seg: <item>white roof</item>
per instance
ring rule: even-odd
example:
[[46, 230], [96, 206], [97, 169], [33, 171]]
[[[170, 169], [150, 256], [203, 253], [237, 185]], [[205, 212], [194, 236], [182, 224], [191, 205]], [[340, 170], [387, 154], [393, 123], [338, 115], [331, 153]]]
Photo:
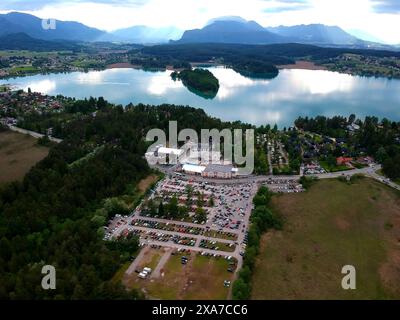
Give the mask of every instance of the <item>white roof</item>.
[[182, 168], [182, 170], [186, 172], [201, 173], [207, 168], [203, 166], [200, 166], [192, 164], [184, 164]]
[[160, 155], [160, 153], [163, 154], [170, 154], [178, 156], [182, 154], [184, 151], [180, 149], [176, 149], [163, 147], [161, 147], [157, 150]]

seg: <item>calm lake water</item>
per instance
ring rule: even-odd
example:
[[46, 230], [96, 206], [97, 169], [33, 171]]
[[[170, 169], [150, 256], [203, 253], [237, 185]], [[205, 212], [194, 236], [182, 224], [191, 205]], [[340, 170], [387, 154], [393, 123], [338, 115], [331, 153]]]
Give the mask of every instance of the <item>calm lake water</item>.
[[321, 115], [330, 116], [339, 115], [348, 116], [353, 113], [362, 118], [368, 115], [388, 118], [396, 121], [400, 121], [400, 80], [391, 80], [383, 78], [369, 78], [353, 76], [326, 71], [304, 70], [281, 70], [279, 76], [271, 80], [249, 79], [230, 69], [219, 67], [207, 68], [220, 80], [220, 89], [217, 96], [211, 100], [200, 97], [186, 89], [181, 82], [174, 82], [170, 77], [171, 71], [153, 72], [131, 69], [115, 69], [85, 73], [79, 72], [64, 74], [38, 75], [0, 81], [0, 85], [7, 83], [26, 90], [30, 87], [32, 90], [51, 95], [59, 94], [79, 98], [102, 96], [110, 102], [125, 105], [129, 103], [161, 104], [165, 103], [194, 106], [204, 109], [208, 114], [229, 121], [239, 120], [255, 124], [277, 124], [281, 127], [290, 126], [298, 116], [312, 116]]

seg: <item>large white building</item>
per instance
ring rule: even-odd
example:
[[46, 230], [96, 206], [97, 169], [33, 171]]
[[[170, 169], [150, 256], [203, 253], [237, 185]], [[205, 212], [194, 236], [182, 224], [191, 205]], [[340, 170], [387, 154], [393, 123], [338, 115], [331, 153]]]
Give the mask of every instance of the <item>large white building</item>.
[[232, 166], [233, 165], [229, 165], [209, 164], [202, 173], [203, 178], [204, 177], [211, 178], [230, 179], [237, 175], [238, 169]]
[[187, 174], [198, 175], [202, 175], [202, 174], [206, 168], [205, 166], [201, 166], [196, 164], [187, 163], [182, 166], [182, 171]]
[[186, 174], [204, 176], [202, 177], [225, 179], [230, 179], [237, 175], [238, 170], [230, 163], [221, 160], [221, 152], [209, 150], [209, 144], [196, 144], [188, 142], [180, 149], [164, 147], [163, 145], [159, 145], [154, 148], [153, 151], [146, 153], [145, 157], [150, 164], [169, 164], [173, 165], [178, 164], [182, 165], [180, 170]]
[[157, 164], [155, 163], [164, 164], [177, 164], [182, 162], [186, 157], [184, 150], [173, 148], [168, 148], [161, 145], [155, 147], [154, 151], [148, 152], [145, 155], [145, 156], [147, 160], [150, 164]]

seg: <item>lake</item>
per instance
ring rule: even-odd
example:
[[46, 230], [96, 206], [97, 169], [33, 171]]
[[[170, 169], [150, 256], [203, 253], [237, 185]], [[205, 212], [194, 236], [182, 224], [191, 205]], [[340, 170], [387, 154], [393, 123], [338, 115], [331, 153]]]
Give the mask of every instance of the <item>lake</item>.
[[298, 116], [312, 116], [321, 115], [330, 116], [339, 115], [348, 116], [353, 113], [362, 118], [368, 115], [373, 115], [381, 118], [385, 117], [396, 121], [400, 121], [400, 80], [361, 77], [320, 70], [281, 70], [277, 78], [269, 80], [247, 78], [230, 69], [222, 67], [207, 68], [220, 80], [220, 90], [214, 99], [205, 99], [191, 92], [180, 82], [175, 82], [170, 78], [171, 71], [150, 72], [134, 69], [111, 69], [102, 71], [80, 72], [61, 74], [37, 75], [4, 80], [0, 80], [0, 84], [10, 84], [22, 89], [35, 91], [51, 95], [61, 94], [67, 96], [79, 98], [102, 96], [109, 101], [117, 104], [140, 103], [156, 105], [166, 103], [191, 106], [202, 108], [210, 115], [229, 121], [239, 120], [257, 125], [266, 124], [278, 124], [280, 128], [291, 125]]

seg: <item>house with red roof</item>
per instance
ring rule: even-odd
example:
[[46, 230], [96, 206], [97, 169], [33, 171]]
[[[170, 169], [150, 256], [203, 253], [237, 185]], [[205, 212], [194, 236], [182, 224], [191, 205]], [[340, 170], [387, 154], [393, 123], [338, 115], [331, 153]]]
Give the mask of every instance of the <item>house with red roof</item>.
[[353, 158], [345, 157], [340, 157], [336, 159], [337, 163], [338, 166], [342, 165], [346, 165], [351, 163], [353, 160]]

